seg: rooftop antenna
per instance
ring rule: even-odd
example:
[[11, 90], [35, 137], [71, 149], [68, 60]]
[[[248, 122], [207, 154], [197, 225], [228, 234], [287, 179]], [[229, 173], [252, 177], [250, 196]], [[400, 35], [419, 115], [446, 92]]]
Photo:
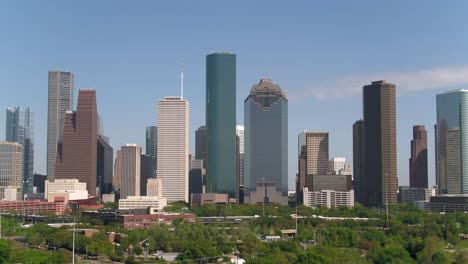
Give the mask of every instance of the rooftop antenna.
[[180, 83], [181, 95], [181, 99], [183, 99], [183, 91], [184, 85], [183, 78], [184, 80], [183, 69], [183, 59], [181, 59], [181, 68], [180, 79], [181, 77]]

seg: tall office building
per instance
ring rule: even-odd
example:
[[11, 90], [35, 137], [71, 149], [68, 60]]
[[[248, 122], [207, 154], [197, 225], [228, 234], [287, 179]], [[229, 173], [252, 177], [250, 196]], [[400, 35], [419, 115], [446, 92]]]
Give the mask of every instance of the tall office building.
[[468, 166], [463, 166], [468, 163], [468, 90], [463, 89], [443, 93], [437, 95], [437, 114], [436, 137], [436, 146], [437, 154], [436, 158], [437, 178], [436, 180], [438, 187], [439, 194], [468, 194]]
[[63, 139], [59, 142], [57, 156], [55, 175], [55, 179], [76, 179], [87, 184], [87, 189], [90, 195], [97, 195], [97, 140], [97, 133], [98, 129], [97, 122], [97, 112], [96, 91], [93, 89], [81, 89], [79, 92], [77, 108], [76, 112], [67, 111], [65, 117]]
[[236, 177], [236, 72], [236, 55], [229, 53], [213, 53], [206, 56], [206, 118], [207, 140], [207, 191], [211, 193], [217, 193], [228, 194], [231, 199], [235, 197], [237, 188]]
[[368, 201], [367, 204], [372, 206], [397, 203], [397, 191], [398, 187], [397, 168], [396, 122], [396, 86], [385, 81], [376, 81], [363, 87], [364, 150], [365, 169], [364, 174], [364, 186]]
[[142, 196], [146, 196], [147, 194], [147, 184], [149, 179], [153, 178], [153, 162], [154, 158], [152, 156], [146, 155], [141, 155], [141, 160], [140, 181], [140, 195]]
[[236, 139], [237, 137], [236, 144], [239, 146], [236, 146], [237, 151], [236, 158], [236, 168], [237, 180], [238, 184], [242, 186], [244, 185], [245, 165], [245, 160], [244, 133], [245, 131], [244, 126], [240, 125], [236, 125]]
[[122, 171], [122, 154], [121, 150], [117, 150], [116, 152], [116, 156], [114, 164], [114, 170], [112, 182], [113, 186], [113, 190], [116, 191], [120, 192], [121, 187]]
[[120, 199], [125, 199], [129, 196], [140, 196], [140, 186], [141, 182], [140, 178], [141, 172], [141, 149], [138, 145], [134, 144], [127, 144], [121, 147], [120, 157], [118, 153], [117, 157], [120, 158], [120, 173], [121, 178], [120, 185]]
[[34, 160], [34, 114], [28, 106], [27, 108], [21, 107], [11, 107], [6, 109], [6, 141], [11, 142], [16, 142], [23, 146], [23, 174], [22, 178], [23, 186], [23, 194], [32, 193], [33, 189]]
[[[305, 155], [305, 175], [326, 175], [329, 171], [329, 167], [328, 163], [329, 159], [329, 136], [328, 132], [316, 131], [304, 131], [298, 135], [298, 143], [299, 156]], [[306, 153], [301, 153], [303, 151]]]
[[206, 130], [206, 126], [201, 126], [196, 130], [195, 135], [195, 159], [199, 160], [203, 160], [203, 165], [206, 170], [207, 162], [207, 141], [206, 139], [207, 135]]
[[345, 164], [346, 159], [343, 157], [335, 157], [329, 160], [329, 173], [337, 175], [341, 173], [339, 172], [342, 171], [346, 168], [346, 162]]
[[147, 126], [146, 129], [146, 155], [154, 157], [158, 156], [157, 155], [157, 126]]
[[0, 200], [5, 199], [5, 191], [12, 193], [11, 190], [16, 188], [16, 200], [23, 200], [22, 190], [23, 164], [23, 146], [18, 143], [14, 142], [0, 142]]
[[245, 99], [244, 104], [245, 142], [245, 194], [256, 190], [257, 182], [264, 180], [276, 183], [276, 187], [285, 195], [287, 195], [288, 187], [288, 146], [288, 103], [285, 92], [281, 90], [280, 86], [269, 79], [261, 79], [259, 83], [252, 86], [249, 96]]
[[162, 192], [163, 196], [168, 202], [181, 201], [188, 202], [189, 151], [189, 102], [178, 96], [170, 96], [158, 101], [158, 139], [157, 152], [158, 158], [157, 177], [162, 179]]
[[358, 203], [363, 204], [367, 204], [366, 200], [367, 196], [365, 192], [366, 190], [364, 187], [364, 171], [365, 167], [364, 156], [364, 122], [362, 119], [357, 121], [353, 125], [353, 180], [355, 199]]
[[113, 149], [110, 145], [107, 137], [98, 134], [97, 139], [97, 178], [98, 176], [97, 187], [98, 187], [100, 196], [102, 197], [102, 194], [108, 194], [112, 192], [113, 168]]
[[428, 188], [428, 171], [427, 148], [427, 131], [423, 125], [413, 126], [413, 138], [411, 141], [411, 156], [409, 162], [410, 187], [415, 188]]
[[62, 140], [66, 111], [73, 111], [74, 76], [72, 72], [54, 71], [49, 71], [48, 76], [48, 112], [47, 135], [47, 175], [49, 180], [53, 181], [55, 178], [55, 165], [57, 158], [58, 143]]

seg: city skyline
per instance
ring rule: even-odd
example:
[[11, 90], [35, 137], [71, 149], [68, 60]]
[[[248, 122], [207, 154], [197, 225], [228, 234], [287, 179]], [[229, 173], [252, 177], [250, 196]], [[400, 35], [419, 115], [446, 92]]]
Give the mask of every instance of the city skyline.
[[[408, 185], [408, 142], [412, 139], [411, 127], [416, 124], [425, 125], [428, 130], [429, 185], [435, 184], [434, 143], [433, 125], [436, 121], [435, 96], [439, 92], [467, 86], [466, 80], [438, 82], [436, 77], [450, 71], [457, 76], [465, 74], [467, 53], [464, 49], [468, 40], [459, 36], [466, 18], [462, 16], [460, 4], [450, 3], [440, 10], [432, 3], [427, 3], [426, 14], [417, 13], [417, 3], [406, 4], [404, 10], [399, 10], [392, 4], [370, 5], [376, 9], [384, 9], [398, 14], [401, 19], [386, 27], [381, 21], [372, 25], [364, 23], [376, 15], [366, 9], [343, 7], [330, 11], [327, 4], [308, 4], [284, 10], [284, 17], [295, 15], [292, 22], [298, 26], [287, 30], [280, 24], [287, 21], [271, 21], [272, 25], [258, 22], [258, 13], [266, 7], [254, 6], [244, 13], [245, 21], [241, 23], [232, 15], [225, 16], [226, 34], [218, 26], [210, 25], [211, 34], [201, 28], [215, 19], [211, 18], [196, 18], [182, 10], [181, 15], [194, 20], [193, 29], [184, 29], [172, 19], [162, 15], [160, 11], [150, 15], [154, 8], [130, 10], [121, 20], [129, 24], [131, 15], [142, 14], [129, 27], [142, 25], [142, 30], [134, 32], [104, 23], [109, 18], [113, 21], [124, 13], [125, 7], [121, 4], [110, 7], [115, 14], [102, 17], [95, 16], [108, 7], [101, 3], [92, 12], [88, 25], [80, 16], [84, 9], [66, 3], [70, 11], [70, 22], [63, 21], [63, 25], [56, 25], [42, 11], [32, 15], [19, 4], [11, 4], [1, 13], [8, 22], [7, 36], [12, 42], [1, 44], [7, 62], [1, 68], [5, 75], [0, 84], [12, 90], [2, 98], [1, 106], [20, 105], [33, 108], [36, 113], [36, 172], [45, 173], [47, 106], [47, 71], [59, 68], [75, 73], [75, 88], [95, 87], [100, 96], [100, 113], [106, 122], [111, 144], [115, 149], [130, 142], [144, 146], [143, 128], [148, 125], [156, 125], [155, 117], [157, 100], [174, 93], [178, 79], [179, 57], [184, 57], [186, 84], [185, 96], [191, 101], [190, 153], [194, 154], [194, 130], [204, 124], [204, 56], [212, 50], [228, 49], [238, 55], [237, 124], [243, 124], [242, 103], [252, 83], [260, 78], [271, 77], [287, 88], [290, 95], [290, 110], [288, 170], [290, 190], [297, 168], [296, 134], [304, 129], [330, 131], [330, 156], [342, 156], [352, 163], [352, 139], [351, 126], [361, 115], [359, 92], [343, 90], [344, 99], [334, 99], [332, 92], [344, 86], [338, 81], [350, 76], [349, 86], [359, 91], [363, 84], [383, 78], [397, 85], [398, 106], [397, 113], [398, 174], [400, 185]], [[95, 42], [88, 42], [80, 47], [72, 44], [80, 34], [70, 34], [70, 38], [57, 40], [57, 33], [63, 28], [83, 33], [83, 38], [97, 37]], [[377, 45], [366, 37], [369, 31], [407, 40], [401, 43], [394, 41]], [[267, 43], [262, 50], [251, 44], [274, 33], [278, 36], [278, 43]], [[355, 36], [344, 46], [338, 42], [349, 27], [355, 28]], [[154, 27], [156, 37], [146, 36], [146, 30], [161, 21], [167, 21], [168, 29]], [[122, 33], [137, 38], [141, 37], [148, 41], [118, 43]], [[375, 65], [370, 58], [379, 55], [388, 60], [385, 65]], [[330, 13], [342, 14], [349, 11], [342, 19], [329, 24]], [[19, 41], [18, 34], [32, 33], [30, 44]], [[274, 3], [268, 6], [272, 14], [279, 14], [281, 8]], [[189, 45], [179, 41], [185, 34], [195, 40]], [[411, 113], [416, 99], [421, 104], [419, 113]], [[0, 120], [0, 138], [4, 138], [4, 116]], [[105, 41], [95, 33], [107, 32], [110, 41]], [[39, 26], [50, 35], [50, 39], [41, 37]], [[322, 90], [309, 87], [335, 87], [324, 94]], [[21, 79], [19, 73], [26, 71], [30, 74], [26, 80]], [[438, 35], [436, 42], [424, 41], [432, 35]], [[135, 48], [147, 53], [144, 57], [134, 52]], [[57, 13], [62, 8], [46, 5]], [[168, 5], [161, 10], [173, 10], [174, 6]], [[228, 36], [228, 32], [237, 31], [244, 32]], [[221, 35], [226, 40], [216, 40], [215, 35]], [[419, 28], [417, 37], [412, 34], [415, 28]], [[429, 43], [422, 48], [416, 43]], [[124, 59], [127, 65], [117, 66]], [[168, 33], [169, 28], [180, 34]], [[125, 120], [127, 124], [122, 128], [121, 120]], [[305, 11], [315, 10], [312, 16]], [[136, 71], [141, 78], [135, 81]], [[428, 73], [432, 77], [423, 82]], [[179, 43], [171, 48], [168, 43]], [[42, 49], [51, 45], [50, 51]], [[32, 94], [29, 99], [23, 94]], [[423, 54], [433, 54], [429, 58]], [[457, 42], [447, 41], [456, 38]], [[40, 5], [33, 2], [32, 7]]]

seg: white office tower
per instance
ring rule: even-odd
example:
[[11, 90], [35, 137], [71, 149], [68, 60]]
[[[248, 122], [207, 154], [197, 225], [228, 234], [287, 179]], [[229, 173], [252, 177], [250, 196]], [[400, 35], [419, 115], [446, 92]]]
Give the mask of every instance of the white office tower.
[[162, 180], [162, 197], [167, 198], [167, 202], [183, 201], [188, 203], [188, 185], [189, 163], [189, 102], [178, 96], [170, 96], [158, 101], [158, 109], [157, 162], [157, 177]]
[[47, 174], [48, 180], [53, 181], [55, 178], [55, 166], [58, 143], [62, 140], [64, 126], [65, 112], [73, 110], [73, 100], [74, 76], [72, 72], [56, 71], [49, 71], [48, 78], [48, 112], [47, 135]]
[[162, 180], [159, 178], [155, 178], [157, 179], [150, 178], [152, 179], [148, 179], [147, 184], [147, 196], [156, 196], [161, 198], [162, 196]]

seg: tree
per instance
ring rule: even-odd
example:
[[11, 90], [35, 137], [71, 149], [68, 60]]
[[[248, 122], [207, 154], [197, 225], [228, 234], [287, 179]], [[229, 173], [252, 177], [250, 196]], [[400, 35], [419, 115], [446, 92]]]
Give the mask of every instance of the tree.
[[9, 263], [10, 261], [11, 246], [8, 243], [5, 239], [0, 239], [0, 263]]

